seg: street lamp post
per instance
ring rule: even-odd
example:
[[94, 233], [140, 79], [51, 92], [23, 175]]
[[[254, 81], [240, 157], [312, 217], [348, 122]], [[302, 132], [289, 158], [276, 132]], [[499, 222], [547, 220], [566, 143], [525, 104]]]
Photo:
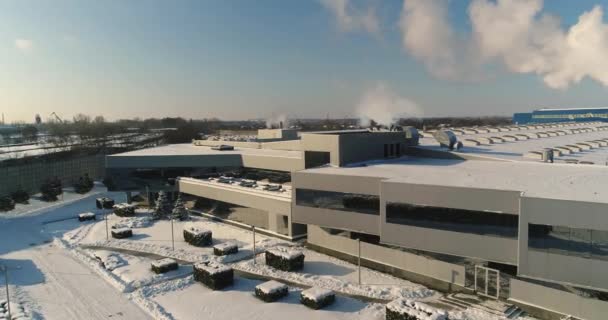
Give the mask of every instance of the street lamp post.
[[8, 268], [7, 266], [3, 266], [2, 269], [4, 272], [5, 282], [7, 306], [8, 315], [8, 319], [9, 319], [13, 318], [11, 316], [10, 301], [8, 279]]
[[256, 262], [256, 245], [255, 234], [256, 236], [255, 226], [252, 226], [253, 236], [253, 263], [255, 266]]
[[174, 239], [174, 217], [171, 217], [171, 230], [172, 244], [172, 248], [173, 252], [175, 250]]

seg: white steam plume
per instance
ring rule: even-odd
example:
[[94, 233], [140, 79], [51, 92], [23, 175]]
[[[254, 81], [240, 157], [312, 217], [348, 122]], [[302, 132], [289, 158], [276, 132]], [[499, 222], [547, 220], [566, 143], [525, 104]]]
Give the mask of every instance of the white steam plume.
[[608, 86], [608, 37], [608, 25], [603, 22], [603, 10], [599, 5], [579, 16], [577, 23], [564, 31], [560, 26], [559, 19], [553, 16], [541, 13], [543, 0], [473, 0], [468, 8], [472, 27], [472, 34], [466, 37], [457, 34], [450, 25], [447, 18], [447, 0], [405, 0], [400, 21], [404, 48], [415, 58], [425, 63], [429, 72], [438, 77], [452, 79], [468, 79], [478, 73], [481, 66], [496, 61], [502, 62], [508, 71], [519, 73], [532, 73], [541, 75], [546, 85], [552, 88], [565, 88], [587, 77]]
[[269, 118], [266, 119], [266, 128], [270, 129], [275, 128], [279, 128], [282, 122], [284, 128], [286, 128], [288, 124], [287, 122], [288, 120], [286, 115], [282, 114], [277, 116], [274, 115]]
[[343, 32], [348, 32], [362, 30], [374, 35], [378, 35], [380, 28], [379, 22], [374, 8], [370, 6], [367, 10], [361, 10], [353, 6], [349, 0], [319, 0], [320, 3], [335, 16], [339, 30]]
[[423, 114], [421, 109], [417, 104], [412, 101], [400, 96], [391, 90], [392, 89], [383, 83], [379, 83], [364, 93], [357, 107], [357, 114], [361, 121], [361, 126], [369, 126], [372, 120], [381, 125], [389, 126], [401, 117], [419, 117]]

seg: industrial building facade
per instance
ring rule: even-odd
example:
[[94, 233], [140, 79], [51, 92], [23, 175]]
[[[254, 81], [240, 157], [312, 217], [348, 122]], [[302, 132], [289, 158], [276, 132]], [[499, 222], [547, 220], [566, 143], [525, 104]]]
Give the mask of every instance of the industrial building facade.
[[568, 122], [577, 122], [600, 121], [604, 122], [608, 121], [608, 108], [573, 108], [569, 109], [539, 109], [529, 113], [515, 113], [513, 116], [513, 123], [515, 124], [522, 125], [534, 123], [545, 123]]
[[[141, 170], [173, 170], [181, 173], [175, 184], [182, 193], [263, 212], [268, 232], [294, 239], [306, 237], [309, 247], [346, 259], [360, 254], [366, 265], [447, 291], [473, 291], [485, 296], [506, 299], [542, 316], [570, 315], [583, 319], [604, 319], [608, 311], [608, 303], [602, 300], [608, 289], [608, 198], [603, 194], [608, 180], [608, 174], [603, 166], [591, 166], [491, 160], [462, 160], [446, 151], [443, 159], [414, 157], [407, 154], [420, 154], [417, 138], [400, 131], [352, 131], [301, 133], [298, 138], [280, 139], [281, 133], [260, 135], [272, 137], [272, 141], [224, 142], [233, 146], [234, 150], [220, 151], [212, 148], [223, 142], [199, 140], [190, 145], [168, 146], [107, 157], [107, 171], [124, 182], [118, 183], [117, 189], [134, 190], [138, 188], [127, 182]], [[210, 171], [220, 174], [234, 168], [264, 170], [287, 173], [290, 178], [279, 191], [272, 191], [259, 181], [264, 187], [202, 177]]]

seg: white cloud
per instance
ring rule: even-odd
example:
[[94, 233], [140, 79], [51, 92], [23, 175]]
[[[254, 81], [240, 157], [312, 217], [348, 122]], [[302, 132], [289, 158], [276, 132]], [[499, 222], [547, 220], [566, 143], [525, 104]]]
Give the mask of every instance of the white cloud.
[[603, 11], [599, 5], [580, 16], [578, 22], [567, 30], [563, 30], [557, 17], [541, 13], [543, 6], [543, 0], [472, 0], [468, 12], [472, 27], [471, 34], [460, 35], [455, 32], [447, 18], [447, 0], [405, 0], [400, 21], [403, 45], [407, 52], [417, 59], [423, 62], [431, 74], [440, 78], [456, 80], [468, 79], [472, 75], [478, 74], [484, 66], [494, 62], [501, 62], [508, 71], [516, 73], [528, 73], [537, 74], [542, 77], [546, 85], [552, 88], [565, 88], [588, 77], [608, 86], [608, 37], [608, 25], [603, 22]]
[[363, 126], [368, 126], [372, 120], [382, 125], [389, 126], [394, 123], [397, 119], [404, 117], [419, 117], [423, 115], [422, 109], [414, 102], [397, 94], [386, 84], [379, 82], [373, 87], [367, 90], [360, 99], [357, 109], [357, 114], [360, 119]]
[[23, 52], [30, 52], [33, 50], [34, 46], [34, 44], [32, 40], [24, 39], [16, 39], [14, 43], [16, 49], [17, 49]]
[[380, 30], [380, 24], [374, 8], [370, 6], [365, 10], [361, 10], [360, 8], [356, 8], [349, 0], [319, 0], [320, 3], [335, 16], [339, 30], [343, 32], [359, 31], [362, 30], [374, 35], [378, 35]]

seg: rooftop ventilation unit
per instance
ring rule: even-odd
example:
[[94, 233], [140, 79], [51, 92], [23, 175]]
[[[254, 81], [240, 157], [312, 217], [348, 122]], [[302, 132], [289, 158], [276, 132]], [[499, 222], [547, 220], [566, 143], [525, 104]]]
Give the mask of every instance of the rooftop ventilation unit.
[[455, 134], [452, 132], [448, 130], [437, 130], [437, 131], [433, 133], [433, 137], [438, 141], [441, 147], [445, 147], [451, 150], [453, 150], [457, 142], [457, 138]]
[[222, 145], [224, 144], [216, 146], [210, 148], [213, 150], [224, 151], [230, 151], [234, 150], [234, 146], [228, 145]]
[[414, 145], [418, 145], [419, 143], [420, 136], [418, 131], [415, 127], [409, 126], [405, 127], [403, 127], [403, 131], [405, 132], [406, 139], [408, 139]]

